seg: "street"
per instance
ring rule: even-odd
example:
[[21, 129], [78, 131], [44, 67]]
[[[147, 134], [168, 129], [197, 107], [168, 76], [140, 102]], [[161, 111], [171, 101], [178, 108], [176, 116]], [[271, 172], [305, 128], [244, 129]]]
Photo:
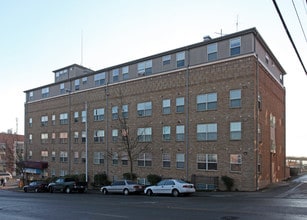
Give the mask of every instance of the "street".
[[154, 196], [150, 197], [143, 195], [131, 195], [127, 196], [119, 195], [103, 195], [98, 192], [88, 191], [90, 192], [82, 194], [74, 193], [70, 194], [58, 193], [25, 193], [20, 190], [0, 190], [0, 218], [9, 220], [14, 219], [19, 219], [23, 220], [32, 219], [174, 219], [178, 220], [183, 219], [210, 219], [222, 220], [247, 219], [251, 220], [266, 219], [280, 220], [284, 219], [299, 220], [307, 219], [307, 184], [304, 177], [301, 179], [284, 185], [280, 185], [257, 192], [199, 192], [191, 196], [184, 196], [176, 198], [169, 196]]

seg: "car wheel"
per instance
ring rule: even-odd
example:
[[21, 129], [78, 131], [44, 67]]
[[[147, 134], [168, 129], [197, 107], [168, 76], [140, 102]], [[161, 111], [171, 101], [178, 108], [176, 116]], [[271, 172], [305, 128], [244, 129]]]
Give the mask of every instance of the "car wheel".
[[39, 189], [37, 188], [35, 188], [35, 192], [38, 193], [39, 191]]
[[27, 188], [24, 188], [24, 192], [27, 192]]
[[49, 187], [49, 192], [52, 193], [53, 193], [54, 190], [53, 187]]
[[175, 188], [172, 192], [172, 194], [174, 197], [178, 197], [179, 195], [179, 191], [176, 189]]
[[69, 194], [71, 191], [70, 187], [66, 187], [65, 189], [65, 193]]
[[129, 195], [129, 190], [128, 189], [124, 189], [123, 192], [124, 195]]
[[152, 190], [150, 189], [148, 189], [146, 193], [147, 196], [152, 196], [153, 194]]
[[102, 191], [102, 192], [105, 196], [108, 192], [107, 189], [104, 188]]

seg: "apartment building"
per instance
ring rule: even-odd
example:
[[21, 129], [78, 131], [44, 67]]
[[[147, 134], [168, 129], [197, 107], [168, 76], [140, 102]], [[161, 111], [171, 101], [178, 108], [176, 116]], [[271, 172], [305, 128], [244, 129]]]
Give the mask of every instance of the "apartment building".
[[[44, 176], [58, 176], [87, 173], [91, 183], [95, 174], [106, 173], [110, 180], [121, 179], [123, 174], [128, 172], [132, 169], [139, 179], [145, 181], [147, 174], [157, 174], [163, 177], [173, 177], [192, 181], [199, 187], [210, 185], [205, 179], [220, 180], [220, 176], [228, 176], [234, 179], [234, 189], [252, 191], [265, 187], [271, 183], [285, 179], [285, 89], [283, 82], [285, 71], [256, 29], [253, 28], [213, 39], [206, 37], [201, 42], [96, 71], [74, 64], [54, 71], [55, 79], [53, 83], [25, 91], [26, 96], [25, 109], [25, 136], [27, 160], [47, 162], [49, 167], [44, 170]], [[214, 183], [222, 190], [226, 187], [219, 181]]]

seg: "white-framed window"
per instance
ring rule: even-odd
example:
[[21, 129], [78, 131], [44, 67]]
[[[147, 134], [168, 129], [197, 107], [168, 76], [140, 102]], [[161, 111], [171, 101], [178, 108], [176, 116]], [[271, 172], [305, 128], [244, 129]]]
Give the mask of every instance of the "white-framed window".
[[93, 159], [93, 163], [96, 164], [104, 164], [104, 156], [103, 152], [93, 152], [94, 154]]
[[112, 69], [112, 74], [113, 82], [115, 82], [119, 81], [119, 69], [114, 69], [113, 71]]
[[80, 89], [80, 79], [76, 79], [74, 82], [75, 89], [76, 91]]
[[44, 115], [45, 116], [41, 116], [41, 126], [47, 126], [48, 124], [48, 116]]
[[30, 133], [28, 139], [29, 137], [29, 143], [30, 145], [33, 141], [33, 135], [31, 134]]
[[176, 112], [179, 113], [183, 113], [184, 111], [184, 97], [179, 97], [177, 98], [176, 99]]
[[168, 153], [163, 153], [162, 156], [162, 167], [165, 168], [170, 168], [171, 166], [171, 155]]
[[86, 156], [86, 152], [82, 151], [81, 154], [81, 159], [82, 163], [85, 163], [87, 159]]
[[60, 136], [59, 134], [60, 138], [60, 143], [63, 144], [67, 144], [68, 142], [68, 132], [60, 132]]
[[113, 129], [112, 132], [112, 140], [113, 142], [117, 142], [118, 140], [118, 129]]
[[79, 118], [79, 112], [74, 112], [74, 122], [78, 122]]
[[42, 88], [41, 92], [42, 96], [42, 98], [46, 98], [49, 97], [49, 87], [44, 87], [46, 88]]
[[171, 55], [166, 55], [162, 57], [162, 62], [163, 66], [171, 64], [170, 63], [171, 59]]
[[51, 138], [51, 142], [54, 144], [56, 140], [56, 134], [57, 133], [53, 132]]
[[242, 155], [240, 154], [230, 154], [230, 169], [231, 171], [240, 172], [242, 167]]
[[177, 67], [184, 67], [185, 65], [185, 52], [183, 51], [176, 54], [176, 61]]
[[31, 91], [27, 94], [28, 96], [28, 100], [33, 100], [34, 97], [34, 93], [35, 92]]
[[128, 118], [128, 105], [126, 104], [124, 105], [122, 105], [122, 117], [124, 118]]
[[153, 74], [152, 73], [152, 60], [147, 60], [149, 61], [146, 61], [138, 63], [138, 75], [142, 76], [147, 75]]
[[54, 113], [52, 116], [52, 125], [55, 125], [56, 123], [56, 115]]
[[82, 131], [81, 138], [82, 143], [85, 143], [86, 142], [87, 136], [86, 131]]
[[230, 39], [230, 54], [231, 56], [238, 55], [240, 54], [241, 50], [241, 39], [240, 37], [238, 38]]
[[140, 155], [139, 153], [138, 162], [138, 166], [141, 167], [148, 167], [152, 166], [152, 154], [150, 153], [141, 153]]
[[209, 124], [197, 124], [197, 141], [216, 141], [217, 139], [217, 124], [215, 123], [211, 123]]
[[116, 152], [114, 152], [112, 156], [112, 164], [114, 165], [118, 165], [118, 153]]
[[165, 114], [170, 114], [171, 112], [171, 100], [169, 99], [163, 99], [162, 104], [162, 113]]
[[104, 108], [97, 108], [99, 109], [94, 109], [94, 121], [100, 121], [104, 120], [104, 115], [105, 113]]
[[31, 118], [29, 118], [28, 122], [28, 126], [31, 127], [33, 126], [33, 119]]
[[79, 137], [79, 133], [80, 132], [76, 131], [74, 133], [74, 143], [78, 143]]
[[121, 157], [121, 161], [123, 166], [127, 166], [128, 164], [128, 156], [125, 152]]
[[122, 68], [123, 81], [124, 80], [128, 80], [129, 78], [129, 66], [126, 66]]
[[207, 51], [208, 61], [212, 61], [217, 60], [217, 43], [212, 43], [214, 44], [209, 44], [207, 47]]
[[87, 112], [86, 111], [82, 111], [81, 113], [82, 121], [81, 119], [82, 123], [85, 123], [87, 120]]
[[207, 94], [201, 94], [197, 96], [197, 111], [215, 110], [217, 109], [217, 93], [209, 93]]
[[176, 141], [184, 141], [185, 137], [185, 129], [184, 125], [177, 125], [176, 128]]
[[68, 124], [68, 113], [62, 113], [61, 112], [60, 117], [59, 121], [60, 119], [60, 125], [63, 125]]
[[98, 73], [94, 75], [94, 80], [95, 86], [97, 86], [104, 85], [105, 83], [105, 78], [106, 76], [105, 72], [101, 72], [103, 73]]
[[162, 140], [165, 141], [170, 141], [171, 139], [171, 126], [163, 126], [162, 130], [163, 129], [162, 133], [163, 132], [162, 136]]
[[44, 144], [48, 143], [48, 133], [41, 133], [41, 143]]
[[30, 149], [28, 156], [28, 159], [32, 159], [33, 153]]
[[241, 126], [241, 122], [230, 122], [230, 140], [241, 140], [242, 133]]
[[105, 133], [104, 135], [104, 130], [95, 130], [94, 133], [94, 142], [97, 143], [103, 143], [104, 141], [104, 137]]
[[118, 118], [118, 106], [112, 106], [112, 118], [113, 120], [117, 120]]
[[66, 93], [65, 86], [64, 82], [63, 84], [62, 82], [60, 85], [60, 93], [62, 94]]
[[176, 168], [179, 169], [183, 169], [185, 166], [185, 154], [181, 153], [177, 153], [179, 154], [176, 154]]
[[66, 163], [68, 160], [68, 153], [65, 151], [60, 151], [60, 162], [62, 163]]
[[82, 83], [83, 85], [87, 84], [88, 78], [87, 77], [83, 77], [82, 79]]
[[151, 142], [152, 140], [152, 128], [150, 127], [146, 127], [148, 128], [138, 128], [137, 131], [138, 141], [141, 142]]
[[76, 151], [74, 153], [74, 163], [78, 163], [79, 161], [79, 153], [80, 152]]
[[52, 151], [51, 155], [51, 159], [54, 163], [56, 159], [56, 152], [54, 151]]
[[230, 90], [229, 94], [230, 102], [230, 108], [237, 108], [241, 107], [241, 89], [237, 89], [233, 90]]
[[217, 170], [217, 162], [218, 162], [217, 158], [217, 154], [197, 154], [197, 169], [204, 170]]
[[151, 116], [152, 112], [152, 102], [145, 102], [141, 103], [138, 103], [137, 106], [137, 110], [138, 116], [144, 117], [145, 116]]

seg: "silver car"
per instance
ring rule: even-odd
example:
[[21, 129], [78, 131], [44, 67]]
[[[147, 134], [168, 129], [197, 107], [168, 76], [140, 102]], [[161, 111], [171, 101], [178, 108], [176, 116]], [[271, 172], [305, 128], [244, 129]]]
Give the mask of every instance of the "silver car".
[[170, 194], [176, 197], [180, 195], [181, 194], [191, 194], [195, 192], [195, 190], [194, 185], [186, 182], [179, 179], [166, 179], [157, 183], [156, 185], [147, 187], [145, 188], [144, 193], [149, 196], [153, 195], [154, 194]]
[[141, 185], [129, 180], [120, 180], [114, 182], [110, 185], [101, 187], [100, 191], [104, 194], [113, 193], [121, 193], [125, 195], [127, 195], [131, 193], [142, 193], [144, 189], [145, 188]]

